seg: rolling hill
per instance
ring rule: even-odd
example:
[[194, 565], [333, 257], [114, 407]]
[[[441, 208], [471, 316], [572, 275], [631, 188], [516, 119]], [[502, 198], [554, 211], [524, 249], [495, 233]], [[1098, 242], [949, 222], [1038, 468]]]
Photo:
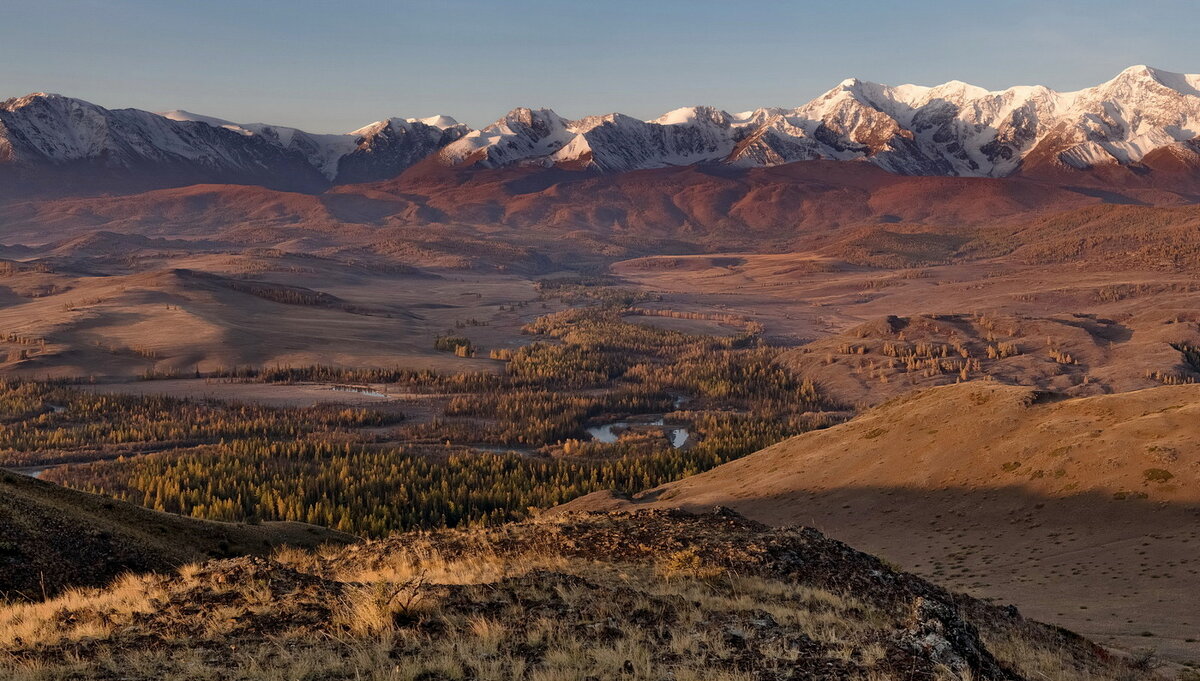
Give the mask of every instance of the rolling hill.
[[1031, 388], [978, 381], [923, 390], [891, 400], [842, 425], [801, 435], [707, 472], [642, 493], [629, 501], [602, 492], [568, 503], [562, 510], [728, 506], [768, 524], [808, 524], [920, 573], [980, 596], [1014, 602], [1033, 616], [1067, 626], [1101, 641], [1132, 647], [1148, 642], [1184, 660], [1195, 655], [1195, 599], [1188, 586], [1200, 571], [1200, 534], [1195, 525], [1200, 503], [1200, 443], [1194, 435], [1200, 412], [1200, 385], [1172, 386], [1068, 400]]

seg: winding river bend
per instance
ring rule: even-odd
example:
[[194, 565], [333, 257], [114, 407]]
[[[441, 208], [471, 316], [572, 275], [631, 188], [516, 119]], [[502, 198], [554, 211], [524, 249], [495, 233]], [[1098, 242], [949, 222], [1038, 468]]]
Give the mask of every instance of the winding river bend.
[[678, 449], [683, 447], [690, 438], [690, 432], [686, 427], [665, 425], [663, 416], [651, 421], [619, 421], [587, 428], [587, 433], [596, 441], [604, 443], [614, 443], [618, 441], [621, 431], [631, 428], [656, 428], [664, 431], [670, 440], [672, 447]]

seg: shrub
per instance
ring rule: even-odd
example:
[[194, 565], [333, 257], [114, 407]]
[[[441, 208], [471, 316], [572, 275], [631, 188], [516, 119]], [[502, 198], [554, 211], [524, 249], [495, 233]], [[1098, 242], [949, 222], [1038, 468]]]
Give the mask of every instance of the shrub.
[[682, 577], [705, 580], [721, 576], [725, 572], [723, 568], [711, 564], [704, 558], [696, 547], [690, 547], [670, 554], [663, 559], [658, 567], [658, 571], [661, 576], [667, 579]]
[[1174, 476], [1170, 471], [1158, 468], [1149, 468], [1144, 471], [1144, 477], [1147, 482], [1154, 482], [1163, 483], [1173, 478]]

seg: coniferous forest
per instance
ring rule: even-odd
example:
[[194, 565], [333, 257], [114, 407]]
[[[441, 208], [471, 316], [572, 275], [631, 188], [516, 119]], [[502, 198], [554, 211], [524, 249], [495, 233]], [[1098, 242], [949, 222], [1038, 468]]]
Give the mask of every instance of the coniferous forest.
[[[755, 325], [743, 324], [735, 335], [692, 334], [635, 322], [653, 311], [630, 307], [641, 300], [614, 289], [577, 286], [553, 291], [578, 306], [540, 317], [525, 327], [532, 342], [498, 355], [504, 371], [451, 374], [399, 368], [351, 370], [319, 366], [213, 371], [209, 380], [248, 382], [298, 382], [383, 383], [391, 390], [450, 395], [437, 417], [409, 422], [398, 412], [339, 407], [273, 408], [259, 405], [148, 396], [95, 394], [73, 385], [14, 381], [6, 383], [0, 406], [0, 466], [44, 467], [44, 479], [171, 512], [224, 521], [297, 520], [371, 536], [412, 528], [489, 524], [516, 519], [583, 494], [608, 489], [632, 493], [711, 468], [795, 434], [839, 422], [844, 413], [813, 385], [776, 362], [777, 350], [763, 342]], [[588, 435], [588, 427], [623, 422], [607, 443]], [[437, 340], [446, 351], [473, 347], [467, 336]], [[686, 442], [672, 443], [670, 429], [685, 429]]]

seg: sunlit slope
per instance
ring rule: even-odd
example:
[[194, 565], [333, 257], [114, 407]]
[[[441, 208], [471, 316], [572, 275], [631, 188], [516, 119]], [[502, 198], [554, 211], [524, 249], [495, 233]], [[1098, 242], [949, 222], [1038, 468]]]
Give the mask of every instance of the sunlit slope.
[[1200, 527], [1196, 522], [1200, 498], [1200, 385], [1167, 386], [1131, 392], [1065, 400], [1027, 388], [978, 381], [924, 390], [887, 402], [844, 424], [797, 437], [699, 475], [654, 489], [630, 501], [599, 493], [572, 502], [568, 508], [625, 508], [644, 505], [701, 508], [721, 504], [771, 524], [808, 524], [936, 580], [980, 596], [1012, 601], [1028, 614], [1125, 647], [1153, 646], [1181, 660], [1200, 654], [1195, 635], [1196, 596], [1191, 586], [1200, 574]]
[[713, 470], [660, 488], [653, 495], [659, 501], [696, 504], [767, 498], [783, 493], [818, 492], [847, 488], [972, 489], [1022, 488], [1032, 494], [1056, 497], [1092, 493], [1111, 498], [1148, 498], [1155, 501], [1200, 503], [1200, 439], [1200, 385], [1171, 386], [1066, 401], [1030, 389], [983, 381], [934, 388], [892, 400], [843, 425], [802, 435]]

